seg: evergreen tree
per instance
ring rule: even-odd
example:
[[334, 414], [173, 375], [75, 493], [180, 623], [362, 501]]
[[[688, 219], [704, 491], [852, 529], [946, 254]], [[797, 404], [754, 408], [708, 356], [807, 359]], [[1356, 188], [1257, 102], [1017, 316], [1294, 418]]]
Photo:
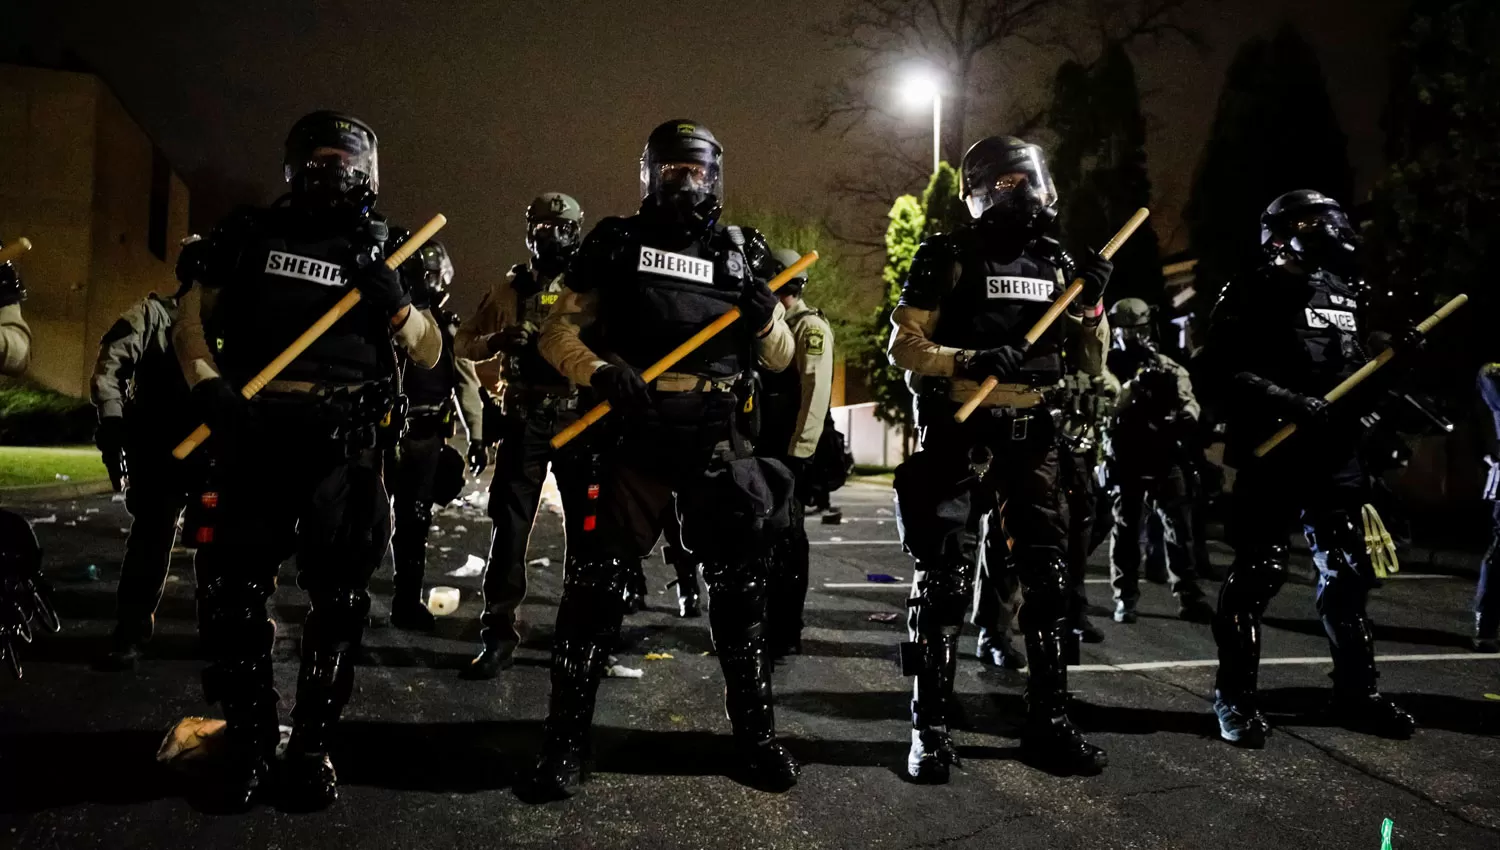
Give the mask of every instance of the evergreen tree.
[[1260, 263], [1258, 216], [1275, 197], [1295, 189], [1317, 189], [1347, 206], [1352, 203], [1352, 170], [1348, 162], [1346, 137], [1338, 126], [1314, 50], [1289, 23], [1270, 38], [1257, 37], [1243, 45], [1231, 64], [1219, 100], [1209, 140], [1201, 157], [1184, 217], [1190, 229], [1191, 246], [1199, 261], [1196, 273], [1200, 298], [1213, 299], [1225, 281]]

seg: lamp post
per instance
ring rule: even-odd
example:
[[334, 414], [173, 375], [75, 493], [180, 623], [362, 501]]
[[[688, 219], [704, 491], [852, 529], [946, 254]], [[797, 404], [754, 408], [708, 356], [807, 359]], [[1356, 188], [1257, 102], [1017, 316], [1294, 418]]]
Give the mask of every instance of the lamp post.
[[936, 74], [927, 69], [911, 73], [903, 85], [903, 97], [912, 107], [924, 105], [930, 100], [933, 111], [933, 173], [937, 172], [941, 159], [941, 89]]

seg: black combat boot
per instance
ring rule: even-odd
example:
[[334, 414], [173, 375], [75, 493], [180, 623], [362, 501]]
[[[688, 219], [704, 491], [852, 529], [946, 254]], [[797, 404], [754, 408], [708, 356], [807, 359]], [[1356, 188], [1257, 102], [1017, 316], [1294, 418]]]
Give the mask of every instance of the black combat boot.
[[1214, 610], [1199, 587], [1194, 583], [1184, 581], [1180, 583], [1176, 594], [1178, 606], [1177, 613], [1178, 618], [1188, 622], [1200, 624], [1208, 624], [1212, 622], [1215, 614]]
[[571, 797], [583, 780], [585, 764], [598, 684], [608, 657], [607, 646], [590, 640], [559, 639], [554, 643], [551, 674], [551, 690], [542, 753], [533, 773], [521, 791], [523, 797], [536, 801], [557, 800]]
[[950, 634], [942, 634], [919, 643], [923, 653], [922, 667], [915, 677], [911, 707], [913, 724], [912, 739], [906, 769], [908, 778], [920, 784], [947, 784], [951, 767], [961, 766], [949, 732], [950, 713], [957, 662], [957, 632]]
[[[1066, 713], [1068, 697], [1063, 641], [1064, 620], [1045, 620], [1039, 629], [1023, 622], [1030, 671], [1026, 691], [1027, 719], [1021, 735], [1023, 756], [1034, 765], [1053, 773], [1069, 775], [1091, 775], [1099, 773], [1109, 762], [1102, 749], [1087, 742], [1071, 722]], [[1022, 617], [1027, 618], [1023, 607]]]
[[641, 561], [635, 559], [633, 569], [627, 574], [627, 581], [623, 595], [624, 610], [627, 615], [647, 611], [648, 588]]
[[976, 655], [984, 664], [1005, 669], [1024, 671], [1027, 667], [1026, 655], [1015, 646], [1008, 630], [1003, 628], [993, 630], [981, 627], [976, 645]]
[[271, 661], [268, 657], [263, 659], [220, 662], [204, 671], [205, 694], [210, 702], [220, 702], [225, 717], [227, 753], [224, 763], [222, 801], [227, 811], [246, 812], [255, 800], [266, 801], [273, 783], [272, 767], [279, 738], [278, 696], [272, 685]]
[[1486, 616], [1482, 614], [1475, 614], [1475, 631], [1471, 646], [1475, 652], [1489, 654], [1500, 653], [1500, 616]]
[[390, 605], [390, 621], [392, 626], [403, 630], [429, 632], [435, 628], [435, 617], [422, 602], [422, 586], [425, 572], [426, 548], [426, 528], [419, 533], [400, 527], [393, 537], [392, 546], [394, 561], [394, 591]]
[[284, 761], [284, 790], [289, 807], [301, 811], [324, 810], [338, 799], [337, 778], [330, 756], [333, 734], [343, 709], [352, 693], [354, 650], [334, 651], [304, 647], [296, 703], [292, 712], [293, 730]]
[[1334, 695], [1331, 709], [1337, 722], [1346, 728], [1392, 739], [1408, 739], [1414, 733], [1416, 725], [1412, 716], [1378, 691], [1376, 684], [1378, 675], [1375, 669], [1373, 637], [1365, 615], [1351, 613], [1340, 615], [1324, 615], [1323, 619], [1334, 659]]
[[696, 563], [681, 564], [673, 563], [677, 577], [674, 583], [676, 589], [678, 604], [678, 617], [683, 618], [697, 618], [701, 616], [700, 590], [697, 573], [699, 568]]
[[706, 564], [704, 568], [714, 602], [709, 613], [713, 641], [725, 679], [725, 706], [750, 784], [767, 791], [784, 791], [795, 785], [800, 774], [800, 765], [775, 736], [770, 657], [765, 637], [766, 589], [762, 561], [749, 564]]
[[94, 669], [103, 672], [121, 672], [134, 670], [143, 654], [144, 647], [154, 631], [153, 617], [143, 622], [135, 621], [118, 623], [112, 634], [110, 649], [93, 664]]

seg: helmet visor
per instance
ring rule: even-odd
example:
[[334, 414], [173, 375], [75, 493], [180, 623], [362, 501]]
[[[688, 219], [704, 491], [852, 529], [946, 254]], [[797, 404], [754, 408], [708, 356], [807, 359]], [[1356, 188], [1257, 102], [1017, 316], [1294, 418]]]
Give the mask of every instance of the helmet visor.
[[564, 219], [552, 219], [534, 222], [528, 225], [527, 234], [527, 247], [535, 255], [541, 257], [566, 255], [577, 247], [579, 239], [579, 227], [576, 221]]
[[[979, 173], [967, 175], [965, 201], [973, 218], [978, 220], [985, 211], [996, 205], [1033, 206], [1044, 209], [1053, 207], [1057, 200], [1056, 188], [1040, 149], [1034, 145], [1029, 145], [1016, 152], [1015, 158], [1010, 163], [995, 163]], [[1022, 195], [1029, 196], [1027, 204], [1016, 203]]]
[[683, 194], [699, 197], [710, 195], [723, 200], [723, 185], [721, 156], [705, 151], [692, 151], [674, 157], [658, 159], [652, 152], [642, 161], [641, 178], [642, 198], [653, 195], [660, 197]]

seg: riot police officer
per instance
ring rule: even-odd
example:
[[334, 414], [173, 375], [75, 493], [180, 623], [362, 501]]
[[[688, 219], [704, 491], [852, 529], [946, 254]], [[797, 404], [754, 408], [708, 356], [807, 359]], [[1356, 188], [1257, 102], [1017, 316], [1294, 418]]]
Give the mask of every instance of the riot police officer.
[[117, 490], [123, 489], [132, 519], [117, 594], [117, 619], [109, 652], [95, 665], [103, 670], [132, 669], [154, 630], [154, 614], [165, 588], [177, 527], [192, 485], [189, 464], [170, 455], [176, 443], [196, 426], [188, 389], [171, 344], [171, 332], [178, 313], [178, 297], [152, 294], [123, 313], [102, 338], [91, 382], [91, 399], [99, 415], [95, 441]]
[[[802, 298], [809, 275], [805, 269], [776, 292], [786, 312], [785, 320], [796, 341], [792, 365], [780, 371], [759, 370], [764, 396], [757, 449], [765, 456], [779, 459], [794, 475], [793, 501], [789, 506], [791, 529], [774, 544], [770, 565], [768, 626], [772, 653], [776, 657], [801, 653], [802, 616], [808, 587], [809, 545], [804, 522], [804, 498], [811, 460], [823, 431], [832, 393], [834, 335], [828, 321]], [[785, 269], [801, 259], [796, 251], [783, 249], [772, 252], [776, 263]]]
[[436, 621], [421, 599], [433, 503], [447, 503], [462, 489], [464, 462], [447, 443], [462, 423], [468, 440], [467, 464], [476, 476], [487, 466], [488, 454], [482, 440], [483, 404], [473, 362], [454, 354], [453, 338], [459, 324], [458, 316], [444, 308], [455, 271], [451, 259], [441, 242], [429, 241], [408, 264], [415, 279], [410, 287], [413, 308], [427, 313], [442, 333], [443, 347], [437, 364], [429, 369], [411, 365], [407, 356], [403, 355], [402, 385], [408, 403], [407, 426], [396, 449], [390, 487], [394, 508], [394, 532], [392, 538], [394, 585], [390, 611], [391, 624], [398, 628], [430, 632]]
[[1500, 363], [1486, 363], [1479, 371], [1477, 378], [1477, 389], [1481, 399], [1490, 413], [1494, 441], [1489, 444], [1493, 449], [1484, 457], [1489, 467], [1483, 498], [1492, 503], [1493, 532], [1491, 540], [1481, 564], [1473, 605], [1475, 624], [1471, 645], [1474, 651], [1489, 654], [1500, 652], [1500, 451], [1492, 447], [1500, 446]]
[[1143, 509], [1159, 516], [1166, 563], [1181, 620], [1207, 624], [1214, 614], [1198, 584], [1192, 533], [1189, 448], [1194, 444], [1199, 410], [1187, 370], [1157, 349], [1151, 326], [1151, 309], [1142, 299], [1126, 298], [1114, 304], [1110, 312], [1113, 341], [1108, 368], [1121, 382], [1121, 392], [1108, 433], [1105, 466], [1112, 502], [1113, 522], [1110, 535], [1111, 578], [1116, 605], [1113, 620], [1127, 625], [1137, 621]]
[[[701, 559], [712, 602], [709, 613], [712, 634], [725, 679], [725, 706], [749, 778], [758, 785], [782, 789], [795, 783], [799, 765], [775, 738], [770, 660], [765, 639], [767, 535], [785, 528], [791, 477], [778, 461], [755, 458], [739, 417], [755, 403], [746, 393], [755, 361], [772, 370], [784, 368], [792, 358], [793, 341], [777, 299], [766, 284], [775, 263], [759, 233], [719, 224], [723, 201], [722, 147], [709, 130], [693, 120], [668, 121], [651, 132], [640, 161], [642, 205], [635, 216], [601, 220], [568, 266], [565, 289], [542, 328], [541, 352], [561, 373], [609, 401], [615, 411], [603, 426], [613, 428], [597, 499], [592, 501], [578, 542], [571, 542], [552, 658], [552, 688], [543, 753], [530, 791], [540, 796], [566, 795], [579, 780], [599, 676], [618, 634], [627, 572], [661, 535], [665, 507], [676, 493], [684, 546]], [[640, 373], [712, 320], [738, 306], [742, 318], [649, 384]]]
[[[1226, 424], [1226, 461], [1237, 469], [1229, 531], [1235, 557], [1222, 588], [1213, 628], [1219, 651], [1214, 708], [1224, 740], [1242, 746], [1261, 747], [1270, 728], [1257, 703], [1262, 614], [1287, 577], [1289, 527], [1299, 520], [1319, 572], [1316, 602], [1333, 653], [1334, 713], [1345, 725], [1392, 737], [1408, 737], [1415, 727], [1411, 717], [1378, 691], [1366, 597], [1375, 580], [1361, 527], [1361, 506], [1368, 501], [1366, 477], [1357, 455], [1362, 403], [1358, 393], [1331, 408], [1321, 397], [1368, 359], [1359, 342], [1362, 286], [1357, 268], [1357, 238], [1338, 202], [1316, 191], [1300, 190], [1277, 197], [1261, 216], [1261, 238], [1266, 264], [1227, 286], [1214, 310], [1202, 358], [1205, 380], [1198, 387], [1216, 392]], [[1300, 431], [1259, 460], [1253, 450], [1290, 420]], [[1395, 337], [1398, 347], [1409, 348], [1421, 340], [1411, 329]]]
[[[25, 372], [29, 363], [31, 336], [30, 328], [24, 320], [19, 304], [26, 298], [26, 288], [12, 262], [0, 263], [0, 376], [17, 376]], [[4, 248], [4, 243], [0, 241], [0, 248]]]
[[[394, 440], [389, 422], [397, 397], [395, 342], [421, 368], [437, 363], [443, 338], [427, 314], [412, 308], [400, 275], [383, 264], [398, 235], [374, 209], [379, 187], [376, 133], [363, 121], [333, 112], [314, 112], [296, 122], [285, 143], [284, 174], [291, 191], [269, 208], [243, 208], [232, 214], [179, 260], [193, 285], [183, 297], [172, 340], [196, 406], [214, 432], [205, 447], [212, 453], [218, 507], [210, 545], [200, 547], [196, 561], [201, 639], [211, 663], [204, 673], [205, 696], [223, 706], [233, 766], [228, 773], [228, 802], [244, 806], [267, 788], [269, 768], [279, 737], [271, 652], [276, 627], [265, 611], [282, 560], [296, 553], [301, 586], [312, 603], [305, 623], [292, 735], [279, 778], [291, 806], [323, 808], [337, 798], [336, 774], [328, 756], [336, 724], [353, 689], [353, 670], [369, 608], [367, 582], [390, 544], [391, 510], [380, 469], [380, 457]], [[351, 283], [364, 298], [250, 401], [238, 389], [346, 294]]]
[[502, 415], [490, 424], [489, 439], [498, 443], [488, 509], [494, 525], [483, 581], [484, 607], [481, 651], [460, 674], [464, 679], [489, 680], [511, 666], [520, 640], [515, 615], [527, 592], [526, 553], [549, 465], [559, 480], [566, 522], [571, 523], [578, 511], [570, 508], [579, 488], [571, 486], [569, 459], [576, 460], [582, 444], [562, 453], [551, 449], [551, 435], [577, 419], [579, 400], [575, 387], [537, 352], [537, 332], [563, 289], [562, 273], [581, 241], [582, 209], [574, 197], [552, 191], [536, 197], [526, 208], [526, 246], [531, 255], [529, 263], [514, 265], [506, 278], [494, 282], [471, 320], [461, 326], [455, 340], [460, 355], [482, 361], [498, 358], [502, 385], [499, 396]]
[[[1081, 373], [1100, 373], [1108, 331], [1099, 298], [1113, 266], [1092, 253], [1075, 263], [1045, 232], [1054, 217], [1056, 193], [1040, 148], [1013, 137], [990, 137], [973, 144], [962, 161], [961, 193], [974, 220], [952, 233], [930, 237], [917, 251], [895, 312], [889, 353], [892, 363], [907, 370], [916, 389], [920, 451], [897, 469], [895, 484], [898, 522], [903, 544], [916, 561], [909, 620], [910, 642], [902, 645], [903, 672], [915, 676], [912, 743], [906, 771], [917, 782], [944, 782], [957, 755], [948, 732], [960, 622], [971, 592], [981, 519], [1001, 510], [1025, 600], [1018, 615], [1028, 655], [1027, 718], [1022, 739], [1027, 758], [1055, 771], [1095, 773], [1107, 763], [1103, 751], [1085, 741], [1068, 719], [1064, 636], [1068, 605], [1068, 506], [1060, 478], [1057, 426], [1042, 392], [1061, 383], [1065, 348]], [[1033, 346], [1023, 338], [1076, 275], [1085, 281], [1082, 294]], [[953, 414], [987, 376], [1001, 384], [967, 422], [956, 425]]]

